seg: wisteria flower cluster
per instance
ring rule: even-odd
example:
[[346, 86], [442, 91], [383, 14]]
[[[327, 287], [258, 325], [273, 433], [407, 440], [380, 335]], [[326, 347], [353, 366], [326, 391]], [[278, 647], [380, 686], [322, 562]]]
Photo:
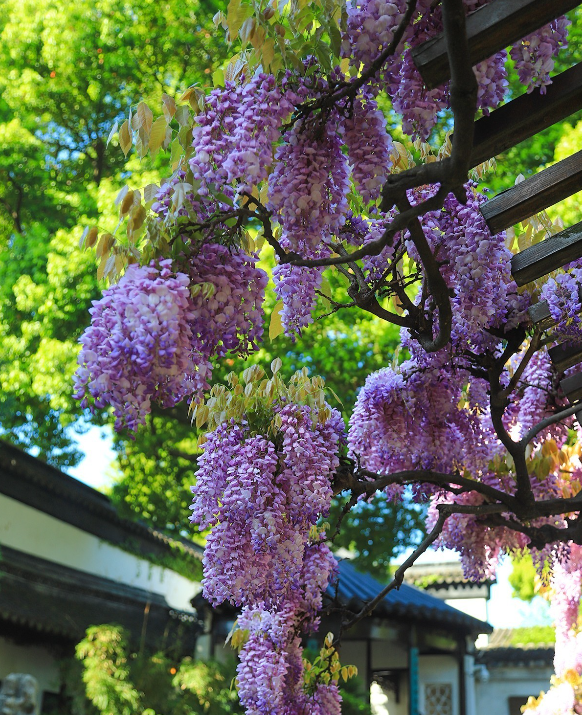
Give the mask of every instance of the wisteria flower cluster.
[[[443, 32], [440, 8], [427, 0], [417, 3], [416, 11], [395, 54], [387, 60], [375, 79], [376, 92], [385, 87], [396, 111], [402, 116], [404, 132], [414, 137], [426, 141], [441, 112], [448, 107], [448, 84], [428, 91], [413, 61], [410, 49]], [[343, 37], [342, 46], [343, 55], [350, 60], [353, 67], [365, 71], [372, 63], [393, 41], [394, 33], [406, 10], [406, 0], [385, 1], [381, 0], [353, 0], [347, 4], [348, 15], [347, 30]], [[526, 86], [528, 93], [539, 87], [542, 94], [551, 82], [549, 75], [559, 49], [567, 45], [567, 30], [570, 22], [566, 17], [561, 17], [519, 41], [512, 48], [510, 54], [516, 66], [520, 82]], [[503, 100], [508, 84], [506, 67], [507, 53], [502, 51], [475, 66], [474, 70], [478, 81], [478, 94], [477, 107], [487, 114]], [[465, 7], [469, 14], [491, 0], [465, 0]]]
[[192, 330], [193, 316], [189, 288], [190, 280], [184, 273], [173, 273], [170, 259], [142, 267], [132, 264], [118, 284], [106, 290], [99, 301], [94, 301], [91, 311], [92, 321], [80, 340], [82, 347], [78, 359], [79, 366], [75, 378], [75, 395], [84, 406], [101, 408], [112, 405], [118, 430], [124, 425], [133, 430], [145, 421], [145, 415], [150, 411], [152, 399], [164, 407], [171, 407], [190, 395], [207, 389], [212, 367], [199, 348]]
[[194, 157], [189, 161], [194, 179], [201, 182], [199, 193], [204, 196], [209, 193], [209, 185], [221, 186], [237, 182], [237, 193], [249, 192], [267, 177], [267, 172], [273, 161], [273, 143], [277, 140], [282, 122], [293, 110], [293, 104], [277, 86], [273, 76], [259, 72], [246, 83], [227, 82], [225, 87], [213, 90], [207, 98], [205, 110], [197, 116], [193, 134]]
[[582, 322], [579, 315], [582, 310], [581, 282], [582, 278], [582, 268], [573, 265], [569, 270], [562, 272], [551, 278], [545, 283], [541, 290], [540, 299], [547, 301], [551, 316], [555, 323], [553, 331], [556, 337], [579, 343], [582, 339]]
[[339, 692], [334, 682], [322, 683], [311, 694], [304, 686], [300, 639], [301, 629], [317, 627], [322, 596], [337, 565], [315, 522], [328, 511], [332, 494], [331, 481], [339, 463], [338, 456], [344, 429], [340, 415], [324, 403], [321, 380], [310, 381], [305, 373], [298, 373], [287, 386], [281, 379], [274, 364], [274, 376], [267, 381], [261, 368], [249, 368], [242, 377], [229, 376], [231, 390], [215, 385], [207, 402], [196, 407], [197, 414], [217, 425], [207, 436], [198, 469], [191, 518], [202, 529], [211, 528], [204, 557], [203, 593], [215, 605], [227, 600], [243, 609], [237, 626], [249, 634], [241, 651], [238, 678], [239, 695], [248, 713], [283, 714], [302, 711], [298, 704], [314, 704], [325, 698], [335, 703], [335, 709], [321, 709], [321, 713], [339, 712]]
[[258, 347], [263, 331], [262, 306], [267, 279], [266, 273], [255, 266], [255, 260], [238, 249], [231, 250], [219, 245], [206, 244], [201, 248], [187, 275], [181, 272], [174, 273], [171, 260], [167, 259], [142, 267], [133, 263], [118, 283], [107, 290], [91, 310], [92, 322], [81, 338], [82, 348], [78, 360], [79, 366], [75, 379], [76, 396], [83, 406], [102, 408], [112, 405], [116, 419], [116, 430], [125, 427], [133, 431], [145, 421], [153, 400], [163, 407], [170, 407], [207, 389], [212, 371], [211, 358], [230, 352], [246, 354]]
[[546, 91], [546, 87], [551, 84], [550, 73], [554, 66], [554, 59], [561, 48], [567, 46], [567, 34], [570, 21], [564, 15], [541, 28], [534, 33], [525, 37], [513, 46], [510, 52], [511, 58], [515, 63], [520, 82], [526, 86], [529, 93], [538, 87], [543, 95]]

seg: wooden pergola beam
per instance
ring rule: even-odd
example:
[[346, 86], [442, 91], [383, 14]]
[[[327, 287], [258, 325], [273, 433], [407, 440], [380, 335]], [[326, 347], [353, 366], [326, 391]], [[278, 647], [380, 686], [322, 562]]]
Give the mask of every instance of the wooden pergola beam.
[[551, 315], [548, 303], [544, 300], [534, 304], [528, 308], [528, 313], [531, 320], [534, 325], [541, 330], [546, 330], [552, 327], [555, 323], [555, 322]]
[[542, 95], [536, 91], [522, 95], [475, 122], [474, 144], [470, 159], [470, 166], [474, 167], [492, 158], [569, 116], [582, 108], [582, 62], [554, 77], [552, 84], [547, 87], [546, 95]]
[[526, 219], [582, 189], [582, 150], [527, 179], [505, 191], [501, 192], [481, 206], [480, 210], [492, 234], [495, 234]]
[[581, 399], [582, 399], [582, 372], [580, 372], [560, 380], [560, 387], [568, 399], [571, 404]]
[[553, 364], [556, 369], [561, 372], [577, 364], [582, 361], [582, 344], [562, 343], [549, 349], [548, 353]]
[[522, 286], [565, 265], [582, 256], [582, 221], [536, 244], [513, 256], [511, 260], [511, 271], [518, 286]]
[[[467, 19], [466, 25], [472, 66], [484, 60], [551, 21], [576, 7], [581, 3], [577, 0], [503, 0], [496, 0], [471, 14]], [[450, 70], [444, 35], [443, 33], [413, 49], [412, 54], [416, 66], [429, 89], [439, 86], [450, 78]]]

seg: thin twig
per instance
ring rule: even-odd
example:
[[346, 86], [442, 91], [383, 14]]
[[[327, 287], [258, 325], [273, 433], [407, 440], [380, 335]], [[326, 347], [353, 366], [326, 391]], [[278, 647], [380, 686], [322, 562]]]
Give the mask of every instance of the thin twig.
[[386, 586], [371, 600], [348, 622], [344, 626], [344, 630], [351, 628], [371, 613], [378, 604], [393, 590], [398, 589], [401, 585], [406, 571], [434, 542], [440, 534], [449, 515], [449, 512], [442, 508], [446, 505], [439, 505], [439, 516], [435, 525], [431, 531], [412, 554], [405, 560], [395, 573], [392, 581]]
[[581, 411], [582, 411], [582, 403], [577, 403], [567, 408], [548, 417], [541, 421], [529, 430], [518, 444], [524, 448], [542, 431], [548, 427], [560, 421]]

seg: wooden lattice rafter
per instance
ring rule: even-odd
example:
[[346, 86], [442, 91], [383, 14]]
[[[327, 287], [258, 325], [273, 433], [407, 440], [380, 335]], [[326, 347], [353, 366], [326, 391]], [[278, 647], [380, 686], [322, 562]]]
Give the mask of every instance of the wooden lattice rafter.
[[[553, 78], [544, 96], [537, 92], [522, 95], [475, 122], [473, 146], [469, 166], [475, 167], [582, 109], [582, 64], [578, 64]], [[579, 5], [579, 0], [496, 0], [468, 16], [466, 24], [471, 62], [475, 65]], [[492, 233], [496, 234], [546, 209], [582, 189], [582, 150], [496, 196], [482, 206], [481, 211]], [[522, 286], [582, 257], [582, 221], [515, 255], [512, 260], [512, 273], [517, 285]], [[412, 50], [414, 61], [426, 85], [431, 89], [447, 81], [450, 75], [449, 63], [444, 39], [441, 35]], [[582, 346], [564, 342], [549, 349], [549, 356], [559, 373], [582, 362]], [[555, 324], [547, 303], [543, 301], [529, 308], [530, 317], [538, 330], [547, 330]], [[582, 410], [582, 373], [562, 379], [560, 386], [571, 403], [580, 402]], [[576, 414], [582, 424], [582, 412]]]
[[[466, 29], [472, 66], [484, 60], [579, 5], [579, 0], [496, 0], [471, 14], [466, 20]], [[428, 88], [432, 89], [447, 81], [451, 77], [444, 33], [413, 49], [412, 54], [415, 64]]]

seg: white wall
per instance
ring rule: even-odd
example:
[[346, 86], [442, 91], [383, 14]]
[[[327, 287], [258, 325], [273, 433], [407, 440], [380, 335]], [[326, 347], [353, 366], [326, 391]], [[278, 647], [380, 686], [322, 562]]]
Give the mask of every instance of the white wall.
[[488, 617], [487, 599], [479, 597], [480, 598], [472, 598], [449, 598], [445, 599], [445, 603], [469, 615], [482, 621], [487, 621]]
[[0, 680], [4, 678], [11, 673], [24, 673], [33, 675], [38, 682], [38, 699], [37, 706], [39, 708], [43, 691], [58, 692], [60, 680], [59, 670], [53, 655], [48, 649], [34, 646], [20, 646], [0, 636]]
[[477, 715], [490, 715], [494, 711], [495, 715], [509, 715], [509, 697], [522, 696], [524, 705], [530, 695], [539, 696], [540, 691], [548, 689], [553, 671], [551, 667], [531, 667], [504, 666], [488, 669], [489, 678], [485, 683], [477, 678], [476, 687]]
[[0, 546], [4, 545], [47, 560], [164, 596], [171, 607], [186, 611], [193, 611], [189, 601], [201, 589], [199, 585], [174, 572], [151, 563], [110, 544], [95, 536], [13, 499], [0, 494]]
[[422, 656], [419, 657], [419, 704], [420, 712], [425, 712], [425, 685], [430, 684], [451, 684], [452, 688], [452, 715], [459, 715], [460, 710], [459, 705], [459, 666], [456, 657], [445, 655], [440, 655]]

